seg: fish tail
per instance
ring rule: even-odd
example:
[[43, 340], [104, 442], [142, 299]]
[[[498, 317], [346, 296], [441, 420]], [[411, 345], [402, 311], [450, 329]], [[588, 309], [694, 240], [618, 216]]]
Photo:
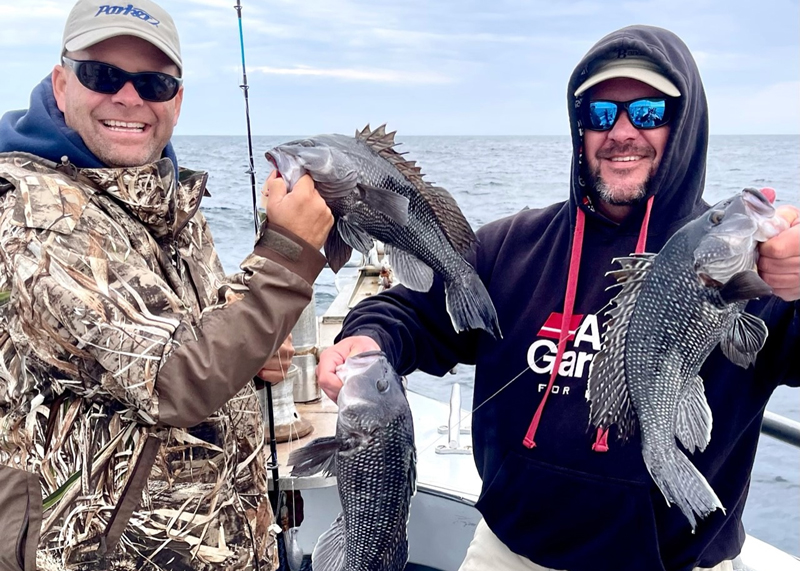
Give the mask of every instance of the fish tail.
[[695, 514], [703, 518], [718, 508], [726, 511], [721, 502], [705, 478], [689, 460], [683, 452], [673, 446], [663, 455], [658, 455], [651, 453], [645, 453], [644, 458], [649, 472], [669, 504], [676, 504], [689, 521], [693, 530], [696, 526]]
[[483, 283], [475, 272], [470, 272], [462, 275], [462, 279], [457, 280], [447, 284], [446, 289], [446, 306], [455, 330], [459, 332], [469, 329], [484, 329], [496, 339], [502, 338], [496, 311], [490, 296]]

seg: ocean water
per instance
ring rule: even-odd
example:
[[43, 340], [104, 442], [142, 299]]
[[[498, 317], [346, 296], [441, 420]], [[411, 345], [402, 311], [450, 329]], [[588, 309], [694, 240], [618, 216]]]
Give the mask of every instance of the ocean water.
[[[409, 158], [418, 161], [427, 179], [449, 190], [474, 228], [527, 207], [541, 207], [567, 198], [571, 150], [567, 136], [511, 137], [397, 137]], [[176, 137], [174, 141], [181, 165], [208, 171], [211, 196], [203, 200], [202, 209], [209, 221], [222, 262], [228, 272], [236, 271], [240, 260], [251, 250], [253, 239], [252, 197], [247, 169], [247, 143], [245, 137]], [[748, 186], [776, 188], [779, 202], [800, 204], [800, 135], [784, 136], [711, 136], [705, 197], [711, 204]], [[800, 450], [763, 435], [758, 449], [744, 521], [747, 532], [790, 553], [800, 556]], [[442, 401], [448, 401], [452, 383], [462, 384], [463, 408], [471, 409], [472, 367], [459, 366], [455, 374], [439, 378], [415, 372], [409, 380], [412, 389]], [[800, 390], [780, 387], [774, 394], [768, 406], [771, 411], [800, 421]], [[264, 152], [277, 144], [298, 138], [294, 136], [254, 137], [255, 165], [259, 189], [271, 169], [264, 157]], [[336, 295], [338, 281], [348, 279], [325, 268], [315, 284], [318, 315], [324, 311]]]

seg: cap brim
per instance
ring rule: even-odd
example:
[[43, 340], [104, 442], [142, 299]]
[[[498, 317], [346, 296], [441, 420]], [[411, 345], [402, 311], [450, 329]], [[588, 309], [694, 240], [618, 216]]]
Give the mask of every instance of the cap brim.
[[607, 80], [617, 78], [631, 78], [642, 82], [660, 91], [666, 95], [673, 97], [680, 97], [681, 93], [674, 84], [658, 72], [640, 67], [630, 67], [619, 66], [604, 70], [592, 76], [577, 88], [573, 95], [576, 97], [595, 85]]
[[150, 35], [144, 34], [137, 29], [133, 29], [121, 26], [114, 26], [105, 28], [98, 30], [93, 30], [85, 32], [67, 41], [64, 45], [64, 50], [72, 52], [79, 51], [87, 48], [100, 42], [111, 38], [125, 35], [137, 37], [155, 46], [171, 59], [182, 73], [182, 66], [180, 57], [162, 41]]

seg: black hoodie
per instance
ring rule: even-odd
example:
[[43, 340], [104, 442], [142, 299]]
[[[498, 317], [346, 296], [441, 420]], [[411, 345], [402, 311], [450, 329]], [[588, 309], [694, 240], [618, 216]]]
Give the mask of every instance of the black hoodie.
[[[700, 521], [694, 533], [677, 506], [669, 506], [644, 467], [639, 436], [623, 444], [610, 436], [606, 453], [592, 449], [597, 435], [588, 427], [589, 407], [585, 395], [589, 364], [599, 348], [605, 308], [614, 292], [606, 291], [611, 259], [634, 252], [645, 215], [644, 202], [619, 225], [590, 209], [581, 176], [582, 135], [576, 111], [583, 102], [572, 95], [600, 58], [644, 56], [657, 63], [682, 94], [659, 169], [649, 186], [648, 197], [654, 195], [645, 251], [658, 251], [676, 230], [708, 207], [702, 200], [708, 135], [708, 111], [700, 76], [688, 48], [673, 33], [654, 27], [632, 26], [607, 35], [591, 49], [570, 78], [568, 92], [573, 153], [570, 201], [542, 209], [528, 210], [482, 227], [474, 264], [495, 303], [504, 337], [496, 342], [482, 331], [455, 334], [446, 311], [439, 279], [429, 293], [414, 293], [401, 286], [358, 304], [346, 318], [341, 336], [368, 335], [376, 340], [402, 375], [418, 369], [441, 376], [458, 362], [476, 364], [473, 427], [474, 457], [484, 485], [477, 506], [491, 529], [511, 550], [543, 566], [570, 571], [688, 571], [697, 566], [710, 567], [739, 554], [745, 536], [741, 521], [763, 413], [770, 395], [778, 384], [800, 385], [800, 319], [798, 305], [773, 298], [750, 303], [747, 310], [765, 320], [771, 333], [754, 366], [744, 370], [728, 361], [717, 348], [700, 371], [714, 419], [711, 441], [706, 451], [689, 457], [705, 476], [725, 506]], [[548, 383], [560, 327], [578, 207], [584, 211], [585, 225], [573, 316], [563, 360], [540, 419], [533, 449], [522, 443]]]

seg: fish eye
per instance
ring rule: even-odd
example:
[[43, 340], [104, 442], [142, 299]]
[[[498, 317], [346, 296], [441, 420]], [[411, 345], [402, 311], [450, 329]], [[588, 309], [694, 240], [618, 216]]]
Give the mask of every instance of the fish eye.
[[389, 387], [389, 383], [386, 379], [380, 378], [376, 383], [376, 388], [377, 388], [379, 392], [383, 393], [387, 391]]
[[304, 147], [312, 147], [316, 146], [314, 141], [309, 139], [305, 139], [300, 141], [299, 144]]
[[724, 217], [724, 211], [720, 210], [713, 210], [710, 215], [710, 220], [713, 225], [717, 225], [721, 223]]

